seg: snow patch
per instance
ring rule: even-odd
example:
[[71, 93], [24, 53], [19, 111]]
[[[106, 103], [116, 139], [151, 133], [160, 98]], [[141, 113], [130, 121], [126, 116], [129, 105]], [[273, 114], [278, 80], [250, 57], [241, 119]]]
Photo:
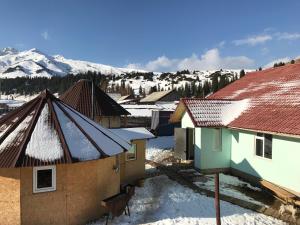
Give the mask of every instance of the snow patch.
[[22, 140], [24, 139], [20, 138], [21, 135], [25, 135], [21, 133], [24, 132], [30, 123], [33, 116], [35, 112], [36, 111], [32, 111], [15, 129], [8, 135], [0, 145], [0, 153], [6, 149], [6, 148], [12, 144], [15, 145], [19, 145]]
[[231, 104], [223, 106], [221, 117], [222, 124], [227, 125], [235, 119], [239, 117], [245, 110], [250, 107], [250, 102], [248, 99], [244, 99], [244, 100], [237, 101], [233, 101]]
[[[237, 189], [240, 188], [245, 188], [245, 187], [253, 191], [261, 191], [261, 189], [257, 187], [254, 187], [250, 184], [241, 180], [236, 177], [228, 175], [222, 174], [219, 175], [220, 183], [220, 192], [221, 194], [229, 196], [249, 202], [250, 202], [257, 205], [266, 206], [266, 205], [259, 201], [258, 201], [251, 197], [247, 195], [242, 191]], [[205, 175], [206, 181], [198, 181], [193, 183], [198, 186], [200, 186], [199, 187], [207, 190], [214, 191], [215, 187], [214, 180], [214, 175]]]
[[173, 150], [174, 146], [174, 136], [165, 136], [163, 137], [159, 137], [152, 139], [148, 140], [146, 150], [146, 158], [147, 160], [151, 160], [156, 162], [160, 162], [165, 159], [170, 157], [173, 156], [174, 152]]
[[56, 103], [58, 104], [75, 120], [78, 125], [82, 127], [85, 132], [89, 135], [100, 148], [103, 151], [108, 155], [115, 155], [120, 153], [124, 151], [124, 149], [125, 149], [129, 150], [131, 147], [130, 143], [129, 143], [112, 132], [108, 129], [105, 128], [81, 114], [79, 116], [79, 113], [70, 107], [65, 104], [61, 103]]
[[[113, 220], [110, 224], [115, 225], [136, 225], [141, 224], [164, 225], [215, 225], [216, 222], [215, 217], [214, 198], [210, 198], [206, 196], [196, 193], [192, 190], [179, 184], [174, 181], [170, 180], [167, 176], [163, 175], [147, 179], [143, 188], [136, 188], [136, 192], [129, 204], [131, 215], [130, 217], [123, 215]], [[221, 221], [222, 225], [273, 225], [275, 224], [280, 225], [287, 224], [279, 220], [243, 208], [223, 201], [220, 202], [221, 213]], [[92, 224], [96, 225], [105, 224], [105, 219], [102, 219], [97, 222]]]
[[72, 156], [75, 158], [77, 158], [81, 161], [97, 159], [99, 159], [101, 155], [100, 153], [78, 128], [64, 113], [55, 103], [53, 105], [59, 121], [63, 133], [70, 151]]
[[49, 108], [47, 103], [42, 110], [27, 146], [25, 154], [30, 157], [44, 161], [53, 161], [59, 159], [64, 155], [62, 147], [56, 131], [51, 126], [49, 122]]

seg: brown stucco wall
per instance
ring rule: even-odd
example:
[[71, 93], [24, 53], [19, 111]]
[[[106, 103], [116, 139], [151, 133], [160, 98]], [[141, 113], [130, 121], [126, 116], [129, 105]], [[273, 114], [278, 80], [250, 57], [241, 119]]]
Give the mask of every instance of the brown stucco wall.
[[120, 116], [105, 116], [107, 117], [103, 116], [97, 116], [95, 120], [101, 125], [107, 128], [120, 128], [121, 126], [121, 120]]
[[135, 160], [126, 161], [125, 153], [122, 154], [120, 158], [121, 178], [121, 183], [136, 183], [134, 182], [145, 177], [145, 150], [146, 140], [135, 140], [131, 143], [136, 144], [137, 144], [137, 159]]
[[38, 193], [33, 194], [32, 187], [32, 168], [21, 168], [21, 206], [22, 224], [26, 225], [33, 224], [44, 224], [42, 225], [53, 224], [57, 225], [64, 224], [76, 225], [79, 224], [85, 224], [89, 221], [99, 218], [105, 211], [101, 206], [101, 200], [112, 196], [119, 193], [120, 183], [120, 173], [116, 173], [113, 168], [116, 163], [116, 157], [112, 157], [104, 159], [67, 165], [56, 165], [56, 191], [52, 192]]
[[20, 199], [20, 169], [2, 169], [1, 167], [0, 172], [0, 224], [7, 225], [17, 225], [21, 224], [21, 220]]

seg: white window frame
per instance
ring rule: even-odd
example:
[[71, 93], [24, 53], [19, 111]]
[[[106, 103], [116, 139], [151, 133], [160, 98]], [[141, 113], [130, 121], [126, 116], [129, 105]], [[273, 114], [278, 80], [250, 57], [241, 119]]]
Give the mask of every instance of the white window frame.
[[[269, 158], [265, 157], [265, 133], [261, 133], [262, 135], [263, 136], [258, 136], [258, 133], [256, 133], [255, 138], [254, 150], [254, 154], [255, 156], [260, 158], [263, 159], [268, 160], [272, 160], [272, 158]], [[256, 152], [256, 142], [257, 138], [258, 140], [262, 140], [263, 143], [262, 144], [263, 148], [262, 146], [263, 150], [262, 148], [263, 151], [262, 154], [263, 152], [262, 156], [257, 155]]]
[[[55, 191], [56, 189], [56, 166], [43, 166], [41, 167], [34, 167], [33, 170], [33, 193], [37, 193], [48, 192]], [[51, 169], [52, 171], [52, 187], [42, 188], [38, 188], [37, 185], [37, 172], [41, 170], [48, 170]]]
[[133, 146], [131, 147], [135, 146], [135, 152], [134, 156], [136, 157], [128, 159], [128, 153], [127, 151], [125, 155], [126, 157], [126, 161], [132, 161], [137, 160], [137, 144], [132, 144], [134, 143], [130, 144]]

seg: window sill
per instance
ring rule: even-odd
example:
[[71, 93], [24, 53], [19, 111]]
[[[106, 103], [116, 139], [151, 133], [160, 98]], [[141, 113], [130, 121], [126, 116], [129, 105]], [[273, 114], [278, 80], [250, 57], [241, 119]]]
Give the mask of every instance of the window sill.
[[43, 193], [48, 192], [52, 192], [56, 191], [56, 188], [52, 187], [53, 188], [47, 188], [41, 189], [33, 190], [33, 194]]
[[262, 160], [268, 161], [272, 161], [272, 159], [261, 156], [259, 156], [255, 154], [254, 157]]

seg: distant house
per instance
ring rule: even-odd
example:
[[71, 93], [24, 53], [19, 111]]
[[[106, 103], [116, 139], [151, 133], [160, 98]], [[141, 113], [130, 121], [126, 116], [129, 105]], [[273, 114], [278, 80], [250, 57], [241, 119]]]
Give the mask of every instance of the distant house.
[[130, 127], [145, 127], [150, 129], [151, 127], [153, 115], [154, 110], [155, 111], [174, 111], [176, 107], [177, 102], [159, 102], [156, 104], [144, 104], [146, 105], [138, 104], [122, 104], [122, 107], [126, 109], [130, 114], [127, 118], [127, 126]]
[[139, 99], [134, 97], [133, 95], [124, 95], [126, 96], [122, 96], [116, 101], [120, 104], [135, 104], [137, 103]]
[[164, 91], [154, 92], [150, 94], [144, 98], [140, 100], [140, 104], [154, 104], [158, 102], [172, 102], [177, 101], [181, 98], [175, 90], [170, 90], [168, 91]]
[[4, 113], [6, 113], [15, 109], [19, 107], [25, 103], [24, 101], [10, 100], [4, 99], [0, 99], [0, 115]]
[[131, 149], [124, 154], [121, 155], [120, 161], [121, 183], [126, 184], [130, 183], [131, 184], [136, 184], [140, 180], [145, 178], [145, 165], [146, 145], [146, 141], [149, 139], [156, 138], [153, 134], [146, 129], [141, 127], [134, 127], [136, 128], [131, 128], [109, 129], [115, 134], [128, 142], [132, 144]]
[[[64, 102], [72, 107], [84, 115], [94, 120], [103, 126], [109, 128], [117, 128], [122, 126], [126, 126], [126, 118], [130, 113], [127, 111], [108, 95], [95, 85], [91, 81], [82, 79], [84, 80], [80, 80], [67, 90], [60, 98]], [[123, 120], [123, 125], [121, 122], [121, 117], [125, 117]]]
[[[273, 190], [276, 186], [292, 194], [293, 198], [299, 201], [300, 193], [300, 176], [299, 169], [300, 145], [300, 64], [293, 64], [251, 73], [220, 90], [206, 99], [182, 99], [171, 119], [174, 122], [181, 121], [182, 130], [176, 139], [180, 138], [188, 145], [182, 144], [183, 141], [177, 141], [177, 155], [186, 157], [185, 152], [190, 145], [193, 150], [195, 167], [204, 172], [229, 171], [245, 178], [265, 184]], [[185, 134], [192, 130], [190, 137]]]
[[131, 143], [123, 139], [109, 130], [101, 126], [53, 96], [49, 91], [45, 91], [36, 98], [4, 116], [0, 120], [0, 224], [85, 224], [89, 221], [99, 218], [105, 211], [101, 206], [101, 201], [120, 192], [121, 176], [120, 169], [120, 159], [125, 151], [131, 151]]

